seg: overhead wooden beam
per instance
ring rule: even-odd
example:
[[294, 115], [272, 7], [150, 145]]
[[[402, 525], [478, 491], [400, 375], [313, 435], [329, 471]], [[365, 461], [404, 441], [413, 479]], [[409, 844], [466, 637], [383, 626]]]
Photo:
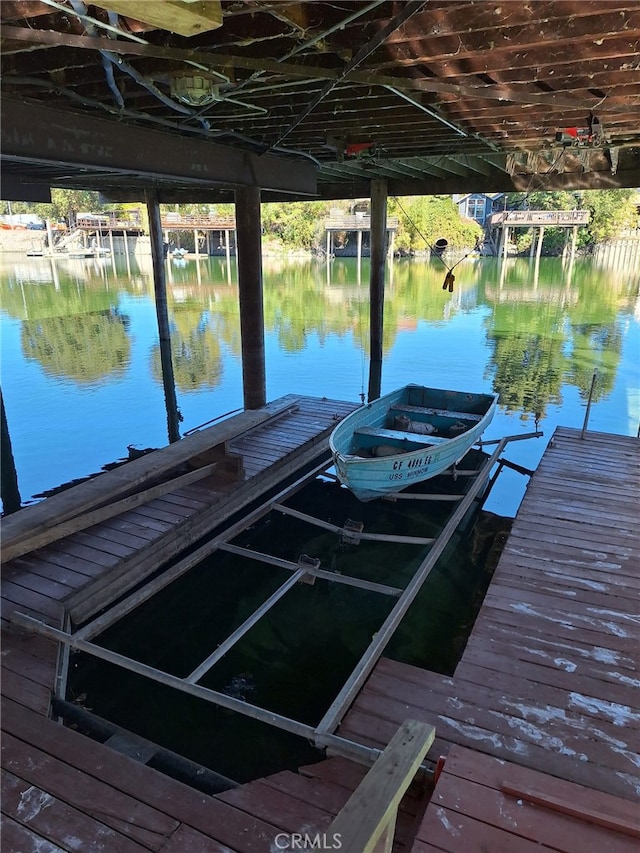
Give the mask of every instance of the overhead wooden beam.
[[219, 28], [222, 24], [222, 12], [220, 0], [209, 0], [205, 2], [190, 0], [108, 0], [97, 5], [132, 19], [187, 37]]
[[51, 203], [51, 193], [49, 185], [26, 182], [12, 174], [3, 173], [2, 178], [1, 195], [3, 200], [8, 201], [16, 201], [46, 203]]
[[[368, 85], [390, 86], [407, 91], [447, 94], [526, 104], [538, 104], [559, 106], [587, 110], [595, 106], [601, 99], [594, 95], [580, 102], [566, 94], [541, 92], [537, 87], [511, 86], [484, 83], [462, 85], [421, 76], [417, 78], [386, 75], [369, 70], [351, 70], [344, 77], [344, 82]], [[343, 78], [343, 73], [332, 69], [292, 62], [282, 62], [261, 58], [197, 51], [159, 47], [109, 39], [108, 50], [120, 54], [172, 59], [199, 63], [212, 69], [241, 68], [275, 73], [284, 76], [338, 81]], [[104, 39], [86, 36], [75, 36], [56, 32], [17, 27], [2, 27], [2, 36], [6, 39], [98, 50], [105, 50]]]
[[1, 101], [0, 145], [3, 159], [24, 163], [28, 174], [27, 163], [75, 165], [109, 173], [115, 170], [130, 174], [147, 176], [150, 181], [191, 183], [196, 187], [205, 187], [218, 184], [261, 187], [273, 190], [313, 195], [316, 190], [316, 166], [310, 162], [268, 154], [258, 155], [218, 144], [211, 140], [194, 139], [114, 122], [38, 104], [37, 108], [30, 104], [4, 97]]

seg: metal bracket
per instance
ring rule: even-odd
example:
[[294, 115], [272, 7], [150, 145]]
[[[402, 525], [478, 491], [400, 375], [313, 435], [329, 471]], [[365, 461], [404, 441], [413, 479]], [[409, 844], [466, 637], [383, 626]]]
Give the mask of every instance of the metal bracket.
[[[306, 554], [302, 554], [298, 559], [297, 564], [300, 569], [305, 569], [315, 571], [319, 569], [321, 565], [321, 559], [312, 557]], [[316, 578], [314, 574], [307, 573], [300, 578], [300, 583], [305, 583], [311, 585], [315, 584]]]
[[364, 523], [355, 521], [350, 519], [347, 519], [343, 527], [341, 541], [344, 544], [352, 544], [356, 545], [360, 544], [361, 538], [360, 534], [364, 531]]

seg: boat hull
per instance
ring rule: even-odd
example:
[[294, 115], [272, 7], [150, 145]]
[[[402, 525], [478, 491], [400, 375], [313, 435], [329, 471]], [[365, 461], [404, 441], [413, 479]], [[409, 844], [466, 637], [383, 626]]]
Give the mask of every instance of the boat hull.
[[[493, 395], [475, 394], [411, 385], [395, 391], [353, 412], [334, 429], [330, 439], [330, 446], [337, 476], [360, 500], [366, 501], [396, 492], [439, 475], [462, 459], [490, 423], [495, 411], [497, 398]], [[424, 429], [423, 434], [395, 427], [404, 426], [411, 417], [411, 429]]]

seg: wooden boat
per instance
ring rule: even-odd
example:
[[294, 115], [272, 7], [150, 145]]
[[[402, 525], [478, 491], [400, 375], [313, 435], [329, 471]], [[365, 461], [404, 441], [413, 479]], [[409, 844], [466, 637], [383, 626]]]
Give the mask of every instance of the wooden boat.
[[330, 445], [337, 476], [360, 500], [366, 501], [395, 492], [438, 475], [462, 459], [492, 420], [497, 402], [497, 395], [437, 389], [410, 384], [392, 392], [353, 412], [337, 425], [330, 437]]

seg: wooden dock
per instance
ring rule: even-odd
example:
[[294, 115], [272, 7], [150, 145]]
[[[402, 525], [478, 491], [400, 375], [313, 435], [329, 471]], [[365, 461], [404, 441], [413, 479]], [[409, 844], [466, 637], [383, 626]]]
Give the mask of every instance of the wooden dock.
[[[626, 851], [637, 830], [639, 703], [637, 594], [639, 559], [637, 522], [639, 445], [635, 439], [590, 433], [583, 442], [576, 431], [559, 429], [528, 490], [461, 661], [451, 678], [382, 658], [357, 697], [339, 732], [361, 744], [384, 748], [405, 719], [420, 719], [436, 727], [436, 740], [427, 758], [449, 755], [427, 810], [427, 790], [417, 781], [402, 801], [393, 849], [423, 852], [434, 848], [455, 851], [491, 849], [498, 832], [510, 833], [508, 850], [549, 849], [596, 853], [585, 841], [604, 808], [618, 823], [596, 826], [605, 850]], [[59, 646], [50, 639], [11, 628], [11, 614], [17, 609], [59, 626], [69, 601], [91, 612], [123, 586], [120, 561], [136, 566], [134, 555], [170, 545], [169, 529], [197, 538], [201, 529], [195, 519], [209, 514], [229, 518], [228, 503], [242, 505], [323, 453], [335, 417], [348, 413], [351, 404], [285, 397], [258, 422], [237, 421], [242, 436], [221, 423], [191, 445], [202, 453], [223, 443], [231, 467], [218, 473], [220, 489], [206, 479], [104, 522], [105, 530], [137, 536], [118, 524], [145, 528], [144, 542], [120, 541], [94, 527], [15, 558], [3, 567], [2, 694], [3, 839], [6, 850], [56, 853], [75, 850], [260, 853], [273, 850], [277, 833], [326, 831], [365, 775], [367, 769], [337, 756], [294, 772], [284, 771], [210, 797], [47, 718], [58, 669]], [[544, 806], [530, 802], [535, 781], [551, 799], [555, 819], [568, 802], [582, 802], [588, 818], [562, 815], [572, 845], [563, 847]], [[525, 787], [526, 819], [517, 826], [500, 826], [519, 805], [503, 788], [505, 766], [510, 776], [526, 771], [513, 790]], [[84, 486], [84, 504], [99, 504], [90, 482]], [[284, 423], [291, 427], [291, 451], [281, 445]], [[87, 586], [92, 589], [93, 605], [77, 595]], [[468, 840], [480, 828], [475, 848]]]
[[[193, 434], [157, 453], [152, 453], [7, 518], [3, 525], [2, 624], [15, 609], [27, 613], [39, 613], [58, 622], [62, 603], [75, 624], [83, 621], [165, 563], [297, 470], [328, 453], [328, 436], [336, 422], [354, 408], [353, 404], [291, 395], [279, 399], [256, 412], [248, 411]], [[169, 488], [160, 496], [135, 506], [136, 490], [167, 479]], [[120, 514], [74, 532], [80, 523], [94, 519], [105, 503], [118, 501]], [[186, 469], [192, 472], [186, 476], [205, 475], [183, 486]], [[43, 546], [32, 552], [34, 542]]]
[[584, 441], [576, 430], [558, 429], [530, 484], [464, 652], [454, 674], [450, 677], [382, 658], [345, 719], [339, 733], [370, 745], [384, 745], [402, 720], [412, 717], [435, 725], [438, 738], [428, 756], [433, 762], [458, 745], [562, 779], [630, 800], [640, 799], [638, 776], [640, 737], [639, 664], [640, 620], [638, 610], [640, 535], [638, 527], [640, 444], [636, 439], [588, 432]]

